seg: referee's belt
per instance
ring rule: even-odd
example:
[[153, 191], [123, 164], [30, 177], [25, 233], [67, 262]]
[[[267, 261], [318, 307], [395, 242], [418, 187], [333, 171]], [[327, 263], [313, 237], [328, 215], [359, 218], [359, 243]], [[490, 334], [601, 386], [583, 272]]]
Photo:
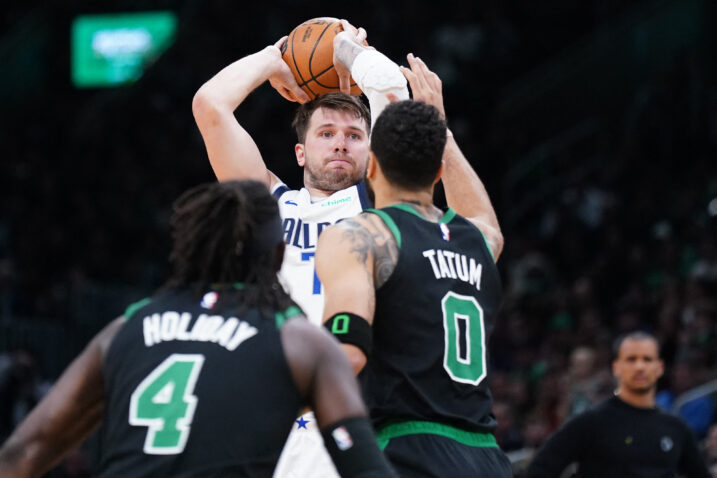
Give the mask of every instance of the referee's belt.
[[449, 438], [468, 446], [479, 447], [499, 447], [493, 434], [477, 432], [471, 432], [448, 425], [440, 423], [428, 421], [402, 421], [388, 424], [379, 429], [376, 434], [379, 447], [383, 451], [391, 439], [403, 436], [418, 434], [428, 434], [437, 435]]

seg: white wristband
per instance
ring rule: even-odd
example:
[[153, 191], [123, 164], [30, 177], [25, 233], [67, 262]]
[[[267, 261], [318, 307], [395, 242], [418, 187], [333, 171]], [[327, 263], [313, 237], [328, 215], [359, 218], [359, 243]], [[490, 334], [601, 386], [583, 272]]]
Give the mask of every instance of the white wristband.
[[408, 99], [407, 82], [397, 65], [384, 55], [376, 50], [367, 50], [360, 53], [354, 60], [351, 70], [351, 74], [354, 80], [363, 91], [372, 90], [382, 92], [394, 89], [406, 89], [405, 98], [402, 98], [399, 94], [400, 99]]

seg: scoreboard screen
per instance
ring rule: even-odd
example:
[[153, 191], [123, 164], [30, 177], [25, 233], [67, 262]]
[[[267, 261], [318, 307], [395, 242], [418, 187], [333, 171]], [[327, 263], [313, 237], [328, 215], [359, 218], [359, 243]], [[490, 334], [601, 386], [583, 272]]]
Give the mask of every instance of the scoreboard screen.
[[106, 87], [131, 83], [140, 78], [146, 68], [154, 62], [174, 41], [177, 23], [176, 15], [172, 12], [158, 11], [154, 12], [83, 15], [76, 17], [72, 23], [71, 38], [71, 73], [73, 84], [79, 88]]

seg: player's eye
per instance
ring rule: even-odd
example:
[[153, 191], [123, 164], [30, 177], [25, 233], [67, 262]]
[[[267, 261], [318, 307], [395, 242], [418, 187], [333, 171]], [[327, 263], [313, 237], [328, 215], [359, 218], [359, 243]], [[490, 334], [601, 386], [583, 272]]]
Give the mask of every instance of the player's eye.
[[325, 131], [321, 133], [321, 136], [325, 138], [329, 138], [333, 136], [333, 133], [329, 131]]
[[355, 133], [351, 133], [349, 136], [351, 139], [358, 140], [360, 139], [360, 137], [359, 135]]

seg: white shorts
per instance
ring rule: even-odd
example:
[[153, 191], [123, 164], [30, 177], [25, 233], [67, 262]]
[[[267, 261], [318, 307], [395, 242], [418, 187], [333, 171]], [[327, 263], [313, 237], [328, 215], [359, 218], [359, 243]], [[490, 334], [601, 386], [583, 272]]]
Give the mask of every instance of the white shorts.
[[273, 478], [340, 478], [330, 456], [326, 450], [313, 412], [308, 412], [300, 417], [293, 426], [276, 467]]

